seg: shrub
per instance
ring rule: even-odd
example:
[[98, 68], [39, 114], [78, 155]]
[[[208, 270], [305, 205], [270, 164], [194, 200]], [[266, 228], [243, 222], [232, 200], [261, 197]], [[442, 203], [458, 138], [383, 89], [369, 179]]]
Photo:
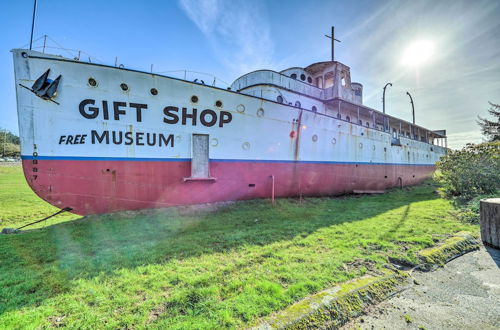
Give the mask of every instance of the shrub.
[[442, 186], [442, 191], [446, 197], [455, 199], [465, 203], [481, 195], [488, 195], [500, 192], [500, 142], [491, 142], [476, 145], [472, 144], [468, 144], [460, 150], [452, 150], [436, 164], [438, 171], [434, 177]]

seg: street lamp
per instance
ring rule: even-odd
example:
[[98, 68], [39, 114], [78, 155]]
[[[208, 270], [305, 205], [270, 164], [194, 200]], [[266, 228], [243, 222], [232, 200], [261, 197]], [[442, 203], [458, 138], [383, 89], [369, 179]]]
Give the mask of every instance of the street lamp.
[[392, 83], [388, 83], [384, 86], [383, 91], [383, 112], [385, 115], [385, 94], [387, 86], [390, 85], [392, 88]]
[[414, 103], [412, 97], [409, 92], [407, 92], [405, 93], [409, 96], [412, 107], [413, 125], [414, 124], [415, 126], [415, 116]]

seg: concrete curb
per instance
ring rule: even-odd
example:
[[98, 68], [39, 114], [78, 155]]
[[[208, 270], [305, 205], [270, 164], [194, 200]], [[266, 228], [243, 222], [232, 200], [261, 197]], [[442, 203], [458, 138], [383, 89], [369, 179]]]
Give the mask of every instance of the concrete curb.
[[363, 277], [359, 279], [345, 283], [344, 285], [336, 287], [314, 294], [276, 314], [268, 318], [262, 323], [253, 329], [308, 329], [320, 327], [325, 328], [336, 328], [346, 323], [348, 320], [361, 314], [366, 306], [378, 303], [403, 290], [409, 282], [409, 275], [400, 271], [395, 271], [394, 273], [381, 277]]
[[[353, 280], [342, 285], [316, 293], [290, 306], [284, 310], [265, 318], [262, 323], [253, 329], [263, 330], [274, 329], [300, 329], [325, 328], [334, 329], [340, 327], [353, 318], [362, 314], [365, 308], [383, 301], [409, 287], [410, 274], [406, 272], [396, 270], [382, 277], [374, 277], [368, 276]], [[472, 251], [479, 249], [479, 241], [468, 232], [459, 232], [436, 246], [419, 252], [419, 257], [424, 263], [417, 267], [426, 270], [431, 270], [436, 267], [441, 266], [455, 258]]]
[[467, 232], [458, 232], [451, 237], [438, 244], [437, 246], [423, 250], [418, 253], [420, 259], [424, 264], [418, 267], [424, 271], [428, 271], [434, 269], [439, 266], [442, 266], [448, 262], [460, 256], [472, 251], [478, 250], [480, 246], [479, 241], [471, 234]]

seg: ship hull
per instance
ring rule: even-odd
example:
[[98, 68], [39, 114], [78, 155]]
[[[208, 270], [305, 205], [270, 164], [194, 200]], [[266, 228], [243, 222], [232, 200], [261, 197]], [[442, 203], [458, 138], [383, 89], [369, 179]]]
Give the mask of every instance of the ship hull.
[[[196, 180], [185, 182], [183, 178], [189, 177], [191, 164], [190, 160], [148, 160], [44, 159], [37, 162], [40, 180], [32, 187], [41, 198], [61, 208], [70, 205], [75, 213], [84, 215], [124, 210], [134, 210], [226, 201], [265, 198], [279, 197], [302, 196], [326, 196], [357, 192], [379, 192], [389, 188], [420, 183], [432, 174], [434, 167], [424, 165], [410, 166], [374, 164], [295, 162], [273, 162], [225, 160], [211, 160], [211, 172], [215, 179], [210, 181]], [[28, 179], [31, 175], [30, 170], [33, 159], [29, 157], [22, 162]]]
[[[391, 134], [369, 126], [360, 125], [328, 115], [328, 107], [323, 101], [297, 94], [297, 98], [303, 108], [278, 103], [268, 99], [154, 74], [76, 61], [25, 50], [14, 50], [19, 126], [24, 173], [28, 184], [41, 198], [60, 208], [72, 208], [72, 212], [83, 215], [128, 210], [272, 197], [336, 195], [355, 192], [379, 192], [389, 188], [416, 184], [431, 176], [436, 161], [445, 153], [445, 148], [403, 137], [396, 146], [391, 143]], [[52, 82], [61, 75], [56, 95], [50, 99], [44, 98], [30, 90], [35, 81], [49, 69]], [[282, 91], [288, 100], [296, 96]], [[371, 119], [359, 117], [363, 123]], [[313, 105], [318, 111], [310, 111]]]

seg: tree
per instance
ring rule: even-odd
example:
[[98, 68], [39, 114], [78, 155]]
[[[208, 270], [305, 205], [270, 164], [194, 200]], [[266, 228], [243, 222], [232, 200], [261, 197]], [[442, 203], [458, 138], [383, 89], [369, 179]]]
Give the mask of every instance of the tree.
[[493, 120], [489, 120], [485, 118], [478, 117], [479, 120], [476, 122], [480, 125], [482, 133], [490, 142], [496, 141], [500, 141], [500, 105], [489, 102], [491, 108], [487, 111], [493, 116]]
[[0, 129], [0, 153], [1, 157], [20, 157], [20, 138], [12, 133], [5, 129]]

